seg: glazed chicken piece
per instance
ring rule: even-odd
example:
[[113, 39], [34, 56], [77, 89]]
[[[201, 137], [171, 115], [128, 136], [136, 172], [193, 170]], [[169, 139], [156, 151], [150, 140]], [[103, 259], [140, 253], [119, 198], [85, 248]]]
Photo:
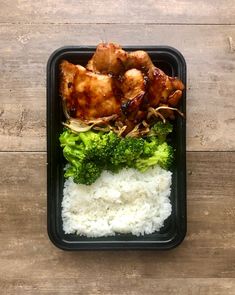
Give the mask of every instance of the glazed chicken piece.
[[126, 116], [128, 120], [132, 120], [139, 121], [142, 117], [142, 112], [138, 112], [140, 111], [140, 105], [142, 104], [144, 96], [146, 92], [145, 85], [145, 81], [144, 76], [140, 70], [135, 69], [131, 69], [131, 70], [126, 71], [124, 75], [123, 76], [121, 85], [120, 85], [123, 95], [121, 102], [121, 108], [124, 115]]
[[89, 70], [96, 73], [108, 74], [112, 74], [119, 75], [124, 72], [125, 68], [125, 63], [127, 59], [128, 55], [128, 53], [123, 50], [122, 49], [118, 44], [110, 43], [106, 44], [104, 43], [100, 43], [97, 47], [95, 52], [91, 59], [88, 63], [86, 67]]
[[133, 69], [138, 69], [142, 71], [144, 70], [147, 71], [154, 66], [148, 54], [144, 51], [139, 50], [129, 53], [123, 50], [118, 44], [112, 43], [100, 43], [97, 47], [95, 52], [91, 59], [88, 63], [86, 68], [89, 70], [97, 73], [108, 74], [122, 75], [126, 70]]
[[64, 61], [61, 62], [60, 67], [61, 78], [60, 81], [60, 94], [61, 94], [63, 99], [66, 100], [68, 106], [72, 103], [71, 98], [71, 96], [74, 90], [74, 78], [76, 73], [78, 69], [78, 67], [73, 64], [68, 62], [64, 60]]
[[121, 90], [121, 107], [123, 114], [128, 118], [125, 118], [125, 122], [132, 120], [139, 121], [143, 116], [143, 112], [139, 110], [141, 104], [146, 91], [145, 92], [146, 77], [142, 72], [143, 70], [146, 72], [154, 66], [148, 54], [143, 51], [137, 51], [129, 53], [123, 50], [119, 45], [111, 43], [106, 44], [102, 43], [97, 46], [96, 51], [87, 65], [87, 69], [94, 72], [104, 74], [109, 74], [113, 75], [114, 79], [121, 77], [116, 83], [117, 87]]
[[183, 84], [179, 79], [172, 77], [167, 76], [164, 72], [159, 69], [155, 67], [154, 67], [153, 71], [149, 76], [149, 81], [148, 96], [149, 104], [153, 107], [155, 107], [159, 105], [159, 103], [166, 104], [168, 104], [172, 106], [176, 106], [178, 103], [182, 95], [182, 90], [184, 89], [184, 85]]
[[145, 92], [145, 81], [142, 72], [136, 69], [132, 69], [127, 71], [126, 71], [124, 75], [123, 76], [122, 81], [120, 85], [121, 89], [123, 93], [123, 99], [126, 100], [131, 100], [138, 96], [143, 96]]
[[[125, 76], [124, 72], [130, 69], [137, 69], [145, 73], [148, 80], [149, 94], [148, 96], [150, 106], [156, 107], [160, 102], [166, 104], [168, 103], [172, 106], [176, 106], [180, 100], [184, 86], [182, 82], [178, 79], [167, 76], [163, 71], [154, 66], [147, 52], [140, 50], [128, 53], [123, 50], [119, 45], [111, 43], [100, 43], [97, 47], [96, 52], [88, 63], [87, 68], [88, 69], [95, 72], [105, 74], [115, 74], [124, 75], [124, 82], [125, 80]], [[121, 89], [127, 89], [124, 85]], [[136, 71], [132, 76], [137, 75]], [[139, 79], [136, 77], [137, 81]], [[130, 76], [130, 80], [132, 79]]]
[[184, 88], [183, 83], [178, 79], [167, 75], [161, 70], [154, 66], [148, 53], [140, 50], [128, 53], [122, 49], [119, 45], [112, 43], [102, 43], [97, 46], [97, 49], [85, 68], [79, 65], [74, 65], [66, 61], [61, 62], [61, 76], [60, 93], [66, 103], [68, 111], [71, 117], [87, 121], [94, 119], [116, 115], [115, 126], [120, 126], [124, 130], [123, 135], [135, 129], [140, 123], [146, 125], [151, 116], [160, 117], [163, 121], [167, 118], [174, 119], [174, 107], [178, 105]]
[[145, 93], [145, 82], [141, 71], [134, 69], [127, 71], [124, 75], [121, 82], [113, 80], [111, 76], [102, 74], [96, 74], [79, 65], [74, 65], [64, 60], [61, 64], [61, 75], [62, 73], [60, 91], [63, 97], [66, 101], [67, 108], [72, 117], [77, 117], [82, 119], [89, 120], [96, 118], [109, 116], [115, 114], [119, 114], [121, 109], [121, 103], [123, 111], [125, 109], [134, 116], [137, 110], [142, 98]]
[[111, 77], [107, 75], [96, 74], [92, 72], [88, 71], [83, 67], [79, 65], [74, 65], [66, 61], [63, 61], [60, 66], [61, 70], [61, 84], [60, 91], [62, 95], [63, 99], [65, 99], [68, 111], [71, 117], [75, 117], [86, 120], [88, 120], [96, 118], [109, 116], [115, 114], [119, 114], [120, 110], [120, 99], [114, 95], [113, 86], [113, 81]]
[[128, 55], [128, 58], [126, 64], [126, 68], [128, 69], [135, 68], [140, 70], [144, 72], [145, 73], [151, 73], [155, 67], [150, 58], [150, 57], [147, 52], [140, 50], [132, 52], [131, 51]]
[[135, 69], [131, 69], [126, 71], [122, 78], [122, 82], [120, 86], [122, 91], [123, 95], [121, 102], [121, 106], [122, 114], [121, 121], [125, 124], [126, 128], [123, 134], [124, 135], [131, 131], [137, 123], [141, 121], [145, 116], [146, 112], [140, 109], [143, 103], [144, 97], [146, 93], [146, 87], [145, 79], [143, 73], [139, 70]]

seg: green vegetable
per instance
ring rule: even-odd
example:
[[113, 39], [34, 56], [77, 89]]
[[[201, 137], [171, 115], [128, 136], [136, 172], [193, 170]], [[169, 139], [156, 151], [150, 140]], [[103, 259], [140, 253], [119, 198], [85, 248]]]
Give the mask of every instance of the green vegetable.
[[70, 164], [65, 173], [65, 177], [72, 177], [76, 183], [89, 184], [93, 183], [100, 175], [102, 170], [101, 167], [94, 162], [93, 161], [89, 161], [85, 152], [80, 145], [78, 145], [73, 147], [67, 146], [65, 146], [63, 152], [64, 156]]
[[64, 129], [64, 132], [60, 135], [59, 139], [60, 141], [61, 147], [65, 147], [66, 145], [73, 146], [74, 146], [79, 139], [79, 134], [74, 133], [67, 129]]
[[97, 180], [100, 175], [102, 170], [101, 167], [100, 167], [93, 162], [78, 162], [76, 166], [69, 166], [66, 171], [65, 173], [65, 177], [68, 178], [68, 177], [72, 177], [75, 183], [77, 183], [89, 185], [93, 183]]
[[159, 145], [159, 140], [154, 136], [153, 136], [146, 138], [144, 141], [144, 146], [142, 156], [144, 157], [148, 157], [152, 155], [155, 151]]
[[76, 133], [68, 129], [65, 129], [59, 138], [61, 146], [63, 149], [63, 155], [69, 164], [65, 173], [65, 177], [72, 177], [76, 183], [86, 184], [88, 185], [96, 181], [103, 170], [111, 170], [115, 172], [125, 167], [134, 168], [140, 171], [146, 171], [150, 166], [159, 165], [163, 168], [168, 169], [172, 163], [173, 155], [173, 150], [171, 146], [166, 143], [167, 134], [172, 131], [172, 124], [159, 122], [153, 126], [148, 137], [144, 138], [133, 138], [129, 137], [123, 138], [118, 137], [114, 132], [105, 133], [101, 131], [90, 131]]
[[168, 170], [171, 165], [173, 160], [173, 148], [165, 142], [161, 144], [157, 146], [157, 147], [153, 154], [149, 157], [145, 158], [141, 158], [136, 161], [136, 167], [139, 171], [143, 172], [145, 171], [152, 166], [158, 165], [163, 168]]
[[135, 161], [139, 158], [143, 151], [144, 145], [144, 140], [140, 138], [139, 139], [135, 138], [127, 137], [121, 140], [116, 147], [113, 152], [113, 154], [111, 158], [111, 163], [114, 167], [114, 171], [124, 167], [134, 167], [135, 165]]
[[166, 141], [166, 139], [167, 135], [173, 131], [173, 127], [171, 123], [168, 122], [164, 123], [160, 121], [159, 121], [152, 127], [148, 136], [156, 136], [158, 139], [160, 144]]
[[105, 168], [106, 164], [110, 158], [113, 150], [119, 142], [120, 140], [116, 134], [112, 132], [107, 133], [90, 131], [84, 132], [77, 134], [71, 131], [72, 130], [65, 129], [63, 133], [60, 135], [60, 139], [61, 147], [63, 147], [63, 154], [66, 159], [70, 164], [65, 173], [65, 177], [72, 177], [76, 183], [89, 184], [93, 183], [100, 175], [102, 170]]

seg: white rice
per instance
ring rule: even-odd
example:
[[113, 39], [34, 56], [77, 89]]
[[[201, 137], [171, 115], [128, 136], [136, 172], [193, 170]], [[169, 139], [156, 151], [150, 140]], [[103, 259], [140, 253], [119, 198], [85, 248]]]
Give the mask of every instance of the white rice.
[[85, 235], [89, 237], [97, 237], [113, 235], [116, 233], [131, 233], [138, 236], [145, 234], [149, 234], [159, 230], [163, 225], [164, 221], [171, 213], [171, 206], [169, 198], [171, 190], [171, 172], [167, 171], [157, 166], [143, 173], [133, 169], [124, 169], [116, 174], [106, 171], [104, 171], [96, 182], [89, 186], [79, 184], [75, 184], [71, 178], [66, 181], [64, 187], [64, 195], [62, 203], [62, 210], [63, 228], [66, 233], [76, 233], [80, 235]]

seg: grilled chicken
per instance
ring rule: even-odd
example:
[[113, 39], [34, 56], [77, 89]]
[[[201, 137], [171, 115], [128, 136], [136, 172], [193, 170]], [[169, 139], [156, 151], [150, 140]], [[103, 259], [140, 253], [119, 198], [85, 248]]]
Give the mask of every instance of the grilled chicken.
[[144, 51], [139, 50], [129, 53], [123, 50], [119, 45], [112, 43], [102, 43], [97, 46], [96, 51], [85, 68], [79, 65], [75, 65], [63, 60], [60, 66], [61, 74], [60, 92], [67, 105], [67, 109], [71, 117], [88, 121], [93, 119], [116, 115], [116, 125], [125, 127], [124, 135], [131, 131], [140, 122], [148, 120], [153, 114], [162, 118], [174, 118], [174, 113], [171, 107], [176, 107], [179, 103], [184, 87], [183, 83], [179, 79], [167, 76], [163, 71], [154, 66], [148, 54]]
[[131, 100], [138, 96], [143, 96], [145, 93], [145, 81], [144, 76], [141, 71], [134, 68], [125, 72], [125, 73], [123, 76], [122, 82], [120, 86], [123, 93], [123, 99], [130, 100]]
[[76, 66], [66, 61], [63, 61], [60, 66], [62, 75], [61, 82], [61, 86], [60, 90], [64, 99], [65, 99], [67, 107], [69, 114], [73, 117], [79, 117], [77, 118], [88, 120], [96, 118], [108, 116], [120, 113], [120, 109], [121, 103], [120, 99], [115, 95], [113, 88], [113, 80], [109, 75], [96, 74], [87, 70], [83, 67], [79, 65]]
[[129, 53], [123, 50], [118, 44], [110, 43], [100, 43], [97, 47], [96, 51], [93, 56], [91, 60], [87, 63], [87, 69], [94, 72], [105, 74], [113, 74], [118, 75], [122, 74], [127, 70], [134, 68], [135, 69], [144, 70], [148, 70], [154, 66], [148, 54], [144, 51], [139, 50], [134, 52]]
[[112, 43], [104, 44], [106, 43], [100, 43], [97, 47], [95, 52], [92, 58], [88, 63], [86, 68], [91, 71], [97, 73], [108, 74], [112, 74], [119, 75], [124, 72], [125, 68], [124, 66], [127, 58], [128, 57], [128, 53], [123, 50], [122, 49], [119, 45]]
[[[148, 99], [149, 107], [165, 106], [176, 107], [179, 103], [184, 87], [183, 83], [179, 79], [172, 77], [167, 76], [164, 72], [156, 67], [154, 67], [153, 71], [149, 75]], [[166, 118], [174, 119], [174, 113], [171, 109], [166, 109], [159, 112]]]

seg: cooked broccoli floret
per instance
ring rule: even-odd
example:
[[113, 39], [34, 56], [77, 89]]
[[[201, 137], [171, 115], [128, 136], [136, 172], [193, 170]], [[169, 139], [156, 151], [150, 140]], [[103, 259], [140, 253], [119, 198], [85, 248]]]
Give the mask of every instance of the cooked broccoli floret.
[[165, 142], [157, 146], [157, 148], [153, 154], [153, 155], [147, 158], [141, 158], [136, 161], [136, 168], [141, 171], [143, 172], [147, 170], [150, 167], [155, 165], [159, 165], [161, 167], [165, 169], [168, 169], [172, 163], [173, 157], [173, 148]]
[[115, 168], [113, 169], [118, 169], [124, 167], [134, 167], [135, 163], [135, 162], [140, 156], [143, 151], [144, 145], [144, 140], [135, 138], [127, 137], [128, 138], [123, 138], [118, 144], [114, 150], [113, 155], [111, 159], [111, 165], [112, 163]]
[[65, 177], [68, 178], [68, 177], [72, 177], [75, 183], [77, 183], [89, 185], [93, 183], [97, 180], [100, 175], [102, 170], [101, 167], [100, 167], [93, 162], [77, 162], [76, 166], [72, 166], [68, 167], [65, 173]]
[[73, 146], [77, 143], [76, 142], [80, 140], [79, 138], [79, 134], [77, 134], [67, 129], [65, 129], [61, 134], [59, 138], [61, 146], [61, 147], [65, 147], [66, 145]]
[[91, 131], [85, 131], [87, 132], [83, 132], [79, 133], [79, 137], [81, 141], [85, 146], [88, 149], [93, 148], [93, 146], [99, 144], [101, 142], [103, 133], [98, 133]]
[[111, 132], [103, 134], [102, 139], [102, 143], [98, 148], [97, 146], [96, 155], [98, 157], [98, 161], [101, 161], [106, 166], [108, 165], [111, 157], [112, 157], [114, 150], [119, 143], [121, 139], [113, 132]]
[[67, 169], [66, 167], [65, 175], [64, 173], [65, 178], [69, 178], [70, 177], [74, 178], [74, 177], [76, 174], [76, 167], [74, 166], [68, 165]]
[[89, 132], [80, 133], [80, 137], [82, 141], [85, 146], [86, 153], [89, 158], [94, 160], [95, 161], [104, 161], [108, 158], [109, 158], [113, 150], [120, 140], [116, 134], [112, 132], [106, 133], [98, 132], [100, 133], [91, 132], [93, 131], [87, 131]]
[[120, 139], [115, 133], [111, 132], [107, 133], [90, 131], [84, 132], [77, 134], [68, 130], [66, 130], [61, 134], [60, 139], [61, 147], [66, 148], [65, 151], [69, 147], [74, 149], [74, 154], [75, 152], [79, 158], [80, 153], [82, 158], [86, 157], [86, 160], [91, 159], [98, 161], [105, 159], [110, 156], [110, 154], [116, 146], [120, 140]]
[[102, 170], [101, 167], [100, 167], [93, 162], [90, 162], [86, 163], [86, 162], [81, 164], [80, 169], [77, 169], [76, 174], [75, 178], [74, 176], [74, 181], [75, 183], [79, 183], [89, 185], [93, 183], [98, 179], [100, 175]]
[[135, 168], [143, 172], [152, 166], [159, 165], [163, 168], [167, 169], [169, 168], [173, 158], [173, 150], [171, 146], [164, 142], [168, 133], [172, 131], [172, 126], [170, 125], [159, 122], [153, 126], [150, 136], [144, 138], [134, 138], [128, 137], [124, 138], [120, 138], [112, 131], [106, 133], [99, 131], [90, 131], [78, 133], [69, 130], [65, 130], [60, 136], [60, 141], [64, 156], [69, 164], [65, 173], [65, 177], [72, 177], [76, 183], [86, 184], [88, 185], [94, 182], [100, 175], [103, 169], [110, 170], [115, 172], [125, 167]]
[[150, 137], [145, 139], [144, 142], [144, 146], [142, 156], [144, 157], [148, 157], [152, 155], [155, 151], [157, 148], [159, 144], [159, 140], [154, 136], [152, 136]]
[[157, 136], [158, 140], [159, 140], [159, 144], [165, 142], [166, 140], [167, 135], [172, 132], [173, 128], [172, 124], [168, 122], [164, 123], [159, 121], [154, 125], [152, 127], [150, 131], [149, 136]]
[[117, 135], [112, 132], [107, 133], [90, 131], [77, 134], [69, 130], [65, 130], [60, 137], [61, 146], [63, 147], [63, 152], [64, 156], [70, 165], [65, 174], [65, 177], [73, 177], [74, 181], [78, 183], [89, 184], [93, 183], [100, 175], [101, 171], [107, 166], [112, 153], [115, 147], [120, 140]]
[[66, 145], [63, 150], [63, 154], [67, 161], [71, 164], [76, 166], [77, 162], [79, 162], [85, 160], [86, 160], [87, 157], [85, 152], [82, 146], [79, 145], [73, 146]]
[[[91, 153], [92, 144], [87, 141], [86, 145], [81, 139], [83, 135], [79, 133], [79, 137], [76, 137], [76, 142], [73, 143], [72, 139], [76, 136], [71, 132], [71, 140], [67, 135], [67, 145], [64, 146], [63, 151], [64, 157], [66, 158], [70, 165], [67, 169], [65, 173], [65, 178], [72, 177], [74, 182], [88, 185], [94, 182], [100, 176], [101, 172], [101, 167], [94, 162], [90, 160], [93, 155]], [[91, 137], [88, 133], [87, 140]]]

